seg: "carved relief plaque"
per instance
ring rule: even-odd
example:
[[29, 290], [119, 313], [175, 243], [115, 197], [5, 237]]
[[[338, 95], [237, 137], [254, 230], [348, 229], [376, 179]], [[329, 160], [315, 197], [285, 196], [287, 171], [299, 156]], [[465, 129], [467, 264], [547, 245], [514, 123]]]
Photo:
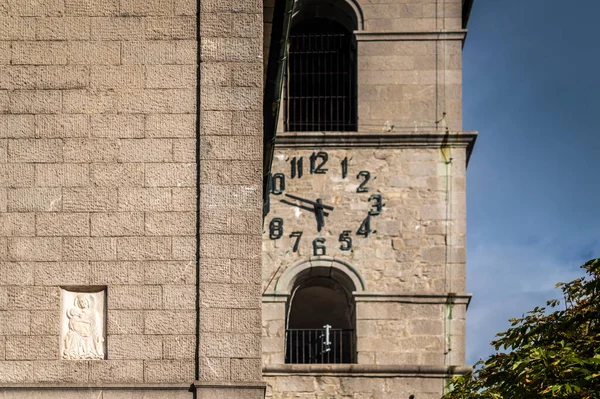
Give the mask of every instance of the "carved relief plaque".
[[61, 320], [60, 353], [62, 359], [77, 360], [84, 360], [105, 359], [105, 289], [86, 292], [63, 289], [61, 293]]

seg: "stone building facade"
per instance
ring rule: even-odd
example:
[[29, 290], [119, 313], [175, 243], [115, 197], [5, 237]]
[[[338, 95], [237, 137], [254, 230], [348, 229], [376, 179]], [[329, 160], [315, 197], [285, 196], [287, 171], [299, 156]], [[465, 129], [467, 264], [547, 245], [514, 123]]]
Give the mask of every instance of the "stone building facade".
[[[0, 0], [0, 398], [265, 398], [373, 397], [434, 397], [443, 391], [445, 380], [464, 366], [465, 262], [465, 168], [475, 135], [461, 132], [461, 52], [470, 1], [452, 0], [323, 1], [330, 7], [354, 10], [357, 72], [357, 133], [286, 133], [285, 111], [281, 113], [271, 172], [289, 174], [290, 159], [327, 151], [332, 166], [348, 158], [348, 178], [332, 179], [331, 173], [297, 184], [289, 180], [288, 193], [308, 197], [316, 193], [337, 207], [327, 218], [323, 238], [336, 242], [342, 230], [352, 229], [354, 252], [312, 256], [310, 242], [317, 234], [308, 210], [301, 215], [272, 196], [263, 227], [263, 156], [266, 148], [263, 105], [273, 45], [282, 39], [280, 3], [255, 0]], [[306, 274], [307, 264], [316, 272], [330, 270], [352, 290], [356, 352], [350, 365], [325, 366], [286, 364], [285, 333], [290, 297]], [[307, 232], [297, 252], [290, 252], [290, 234], [271, 240], [269, 226], [275, 215]], [[373, 220], [374, 234], [363, 239], [353, 235], [371, 207], [371, 192], [381, 193], [383, 209]], [[349, 195], [361, 182], [353, 177], [366, 167], [373, 176], [370, 195]], [[296, 11], [311, 1], [296, 1]]]
[[[262, 176], [262, 3], [252, 0], [120, 0], [0, 0], [0, 396], [8, 398], [160, 398], [192, 398], [192, 390], [201, 398], [235, 397], [248, 398], [263, 397], [260, 340], [261, 198]], [[106, 325], [101, 339], [106, 350], [100, 361], [83, 348], [80, 360], [66, 360], [59, 349], [64, 327], [85, 344], [90, 321], [105, 317]], [[71, 292], [99, 293], [106, 298], [104, 314], [97, 308], [94, 317], [70, 301], [63, 308], [60, 300]]]
[[[264, 377], [268, 384], [268, 398], [439, 398], [448, 387], [449, 378], [468, 369], [465, 363], [465, 314], [471, 296], [465, 292], [466, 263], [466, 167], [477, 134], [462, 131], [462, 52], [470, 3], [462, 1], [301, 1], [292, 21], [292, 40], [272, 167], [273, 178], [270, 212], [265, 220], [263, 238], [263, 345]], [[294, 51], [303, 52], [310, 40], [323, 41], [322, 31], [307, 34], [303, 29], [294, 44], [294, 27], [317, 21], [321, 18], [348, 26], [355, 47], [357, 126], [343, 131], [322, 131], [293, 129], [295, 79], [313, 70], [310, 63], [299, 65], [301, 72], [295, 78]], [[303, 160], [304, 174], [299, 176], [299, 160]]]

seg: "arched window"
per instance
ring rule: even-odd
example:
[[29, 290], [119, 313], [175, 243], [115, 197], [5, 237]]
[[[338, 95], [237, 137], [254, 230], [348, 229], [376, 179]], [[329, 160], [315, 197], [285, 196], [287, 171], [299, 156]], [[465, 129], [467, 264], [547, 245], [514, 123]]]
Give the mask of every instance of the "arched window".
[[355, 307], [351, 292], [343, 285], [330, 276], [316, 276], [303, 279], [293, 291], [288, 316], [288, 324], [286, 332], [286, 363], [304, 364], [327, 363], [333, 364], [344, 363], [354, 363], [356, 354], [355, 322]]
[[357, 123], [356, 47], [353, 32], [357, 24], [354, 12], [344, 1], [324, 1], [304, 0], [299, 3], [299, 10], [295, 17], [290, 36], [286, 99], [286, 130], [298, 132], [327, 131], [357, 131]]

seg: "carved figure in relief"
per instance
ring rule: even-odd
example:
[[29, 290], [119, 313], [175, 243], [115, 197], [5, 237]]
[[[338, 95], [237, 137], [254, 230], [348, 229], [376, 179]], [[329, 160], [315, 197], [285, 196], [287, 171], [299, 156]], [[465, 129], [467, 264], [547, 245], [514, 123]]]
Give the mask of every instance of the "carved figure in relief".
[[94, 298], [90, 295], [80, 294], [75, 297], [74, 306], [65, 311], [68, 319], [68, 331], [64, 339], [64, 346], [63, 357], [66, 359], [104, 359], [103, 340], [100, 329], [100, 317], [95, 309], [94, 302]]

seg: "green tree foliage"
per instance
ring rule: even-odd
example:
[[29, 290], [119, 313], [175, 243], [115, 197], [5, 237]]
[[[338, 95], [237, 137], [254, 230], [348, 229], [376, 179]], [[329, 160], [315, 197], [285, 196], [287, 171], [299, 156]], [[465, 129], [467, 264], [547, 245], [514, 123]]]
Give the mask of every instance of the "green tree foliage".
[[497, 352], [486, 360], [482, 360], [475, 365], [474, 371], [453, 380], [453, 391], [445, 395], [443, 399], [523, 399], [554, 398], [585, 399], [600, 398], [600, 258], [588, 262], [581, 267], [586, 270], [586, 275], [569, 283], [560, 283], [556, 285], [563, 291], [565, 302], [562, 306], [558, 300], [547, 301], [548, 308], [537, 307], [522, 317], [510, 320], [512, 324], [508, 330], [497, 335], [498, 339], [492, 343]]

